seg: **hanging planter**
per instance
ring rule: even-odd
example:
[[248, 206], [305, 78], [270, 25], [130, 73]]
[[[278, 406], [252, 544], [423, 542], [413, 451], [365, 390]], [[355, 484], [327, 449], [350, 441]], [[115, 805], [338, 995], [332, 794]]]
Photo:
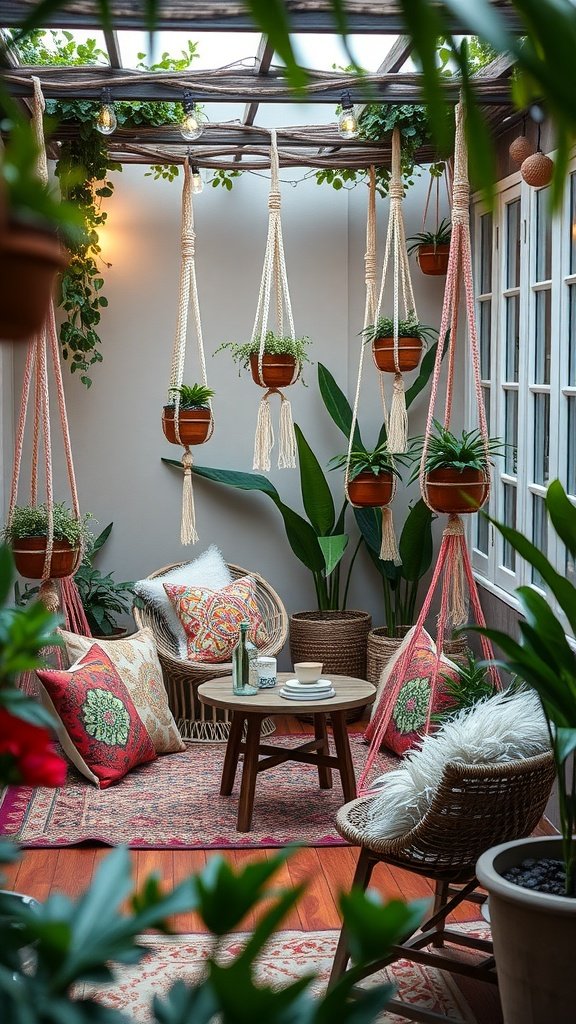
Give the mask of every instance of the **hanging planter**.
[[[170, 443], [183, 446], [202, 444], [211, 436], [213, 427], [212, 414], [209, 402], [214, 395], [213, 390], [203, 385], [196, 384], [170, 388], [171, 392], [179, 396], [179, 402], [164, 406], [162, 417], [162, 426], [164, 434]], [[179, 440], [176, 435], [178, 426]]]
[[239, 368], [239, 373], [244, 369], [249, 369], [255, 383], [264, 388], [279, 388], [291, 385], [300, 377], [303, 363], [309, 361], [307, 350], [311, 340], [306, 337], [296, 338], [280, 336], [270, 330], [265, 335], [262, 357], [262, 371], [260, 375], [259, 358], [261, 341], [259, 335], [247, 343], [225, 342], [216, 351], [229, 350], [232, 358]]
[[[426, 450], [423, 468], [425, 497], [427, 503], [433, 511], [451, 514], [463, 514], [477, 512], [486, 502], [489, 492], [489, 455], [501, 453], [503, 443], [497, 438], [484, 438], [480, 430], [466, 431], [458, 438], [434, 419], [434, 431], [427, 439]], [[419, 440], [412, 448], [411, 454], [421, 462], [423, 442]], [[412, 474], [412, 480], [418, 476], [418, 469]]]
[[290, 354], [279, 354], [273, 355], [265, 352], [262, 358], [262, 369], [260, 374], [258, 353], [251, 353], [250, 358], [250, 366], [252, 377], [255, 383], [266, 388], [275, 388], [288, 386], [295, 382], [300, 374], [301, 364]]
[[398, 322], [397, 366], [395, 362], [394, 341], [394, 323], [392, 319], [387, 317], [380, 317], [375, 324], [371, 325], [362, 332], [367, 342], [371, 340], [374, 363], [379, 370], [390, 373], [407, 372], [416, 368], [420, 362], [425, 340], [434, 336], [433, 329], [420, 323], [414, 316], [410, 315], [405, 319]]
[[430, 276], [436, 276], [447, 275], [451, 233], [451, 224], [443, 219], [435, 231], [421, 232], [407, 240], [412, 243], [408, 247], [408, 253], [416, 252], [416, 259], [423, 274]]
[[437, 469], [425, 474], [425, 485], [428, 504], [436, 512], [455, 514], [470, 513], [478, 511], [486, 502], [488, 495], [488, 483], [485, 471], [480, 469], [467, 469], [459, 470], [446, 467]]
[[47, 230], [36, 229], [11, 221], [0, 235], [0, 337], [12, 340], [27, 340], [41, 329], [46, 319], [57, 273], [65, 268], [69, 261], [69, 256], [60, 243], [55, 234]]
[[[371, 451], [360, 449], [353, 449], [348, 453], [344, 453], [334, 457], [331, 461], [331, 469], [342, 468], [347, 472], [346, 490], [348, 499], [353, 506], [381, 508], [390, 504], [395, 492], [395, 478], [399, 476], [395, 461], [398, 457], [392, 458], [385, 442]], [[401, 456], [399, 461], [404, 462]]]
[[350, 502], [356, 507], [381, 507], [389, 504], [393, 496], [394, 480], [392, 472], [383, 472], [376, 476], [370, 469], [360, 473], [348, 483], [348, 493]]
[[53, 541], [51, 559], [46, 573], [45, 564], [48, 541], [48, 510], [46, 504], [35, 506], [15, 506], [9, 522], [4, 529], [3, 536], [12, 549], [16, 568], [20, 575], [28, 579], [61, 578], [73, 575], [80, 563], [85, 542], [90, 535], [87, 524], [91, 516], [87, 515], [82, 519], [78, 519], [63, 503], [53, 505], [52, 510]]

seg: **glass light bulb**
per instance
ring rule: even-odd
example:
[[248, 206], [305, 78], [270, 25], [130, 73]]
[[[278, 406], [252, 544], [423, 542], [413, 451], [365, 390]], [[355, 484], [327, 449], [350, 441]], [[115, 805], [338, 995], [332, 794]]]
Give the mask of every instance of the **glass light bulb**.
[[200, 170], [197, 166], [192, 168], [191, 186], [191, 190], [193, 194], [198, 194], [202, 193], [204, 187], [204, 183], [202, 175]]
[[112, 134], [117, 128], [117, 119], [113, 103], [103, 103], [98, 113], [95, 125], [96, 128], [101, 134], [108, 135]]
[[194, 105], [190, 110], [186, 110], [183, 118], [179, 126], [180, 133], [185, 140], [192, 141], [198, 138], [203, 132], [205, 123], [207, 119], [205, 115]]
[[345, 107], [340, 114], [338, 121], [338, 131], [341, 137], [348, 139], [356, 138], [358, 134], [358, 123], [354, 108], [352, 107]]

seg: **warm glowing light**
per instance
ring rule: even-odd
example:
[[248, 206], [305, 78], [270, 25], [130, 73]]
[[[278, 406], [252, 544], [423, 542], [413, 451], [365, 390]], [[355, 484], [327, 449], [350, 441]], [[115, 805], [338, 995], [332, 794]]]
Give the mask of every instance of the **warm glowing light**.
[[198, 194], [202, 193], [204, 187], [204, 183], [202, 175], [200, 169], [196, 166], [192, 166], [191, 190], [193, 194]]
[[96, 119], [95, 127], [101, 134], [108, 135], [112, 134], [117, 129], [117, 119], [109, 88], [102, 91], [102, 103]]
[[356, 116], [355, 109], [351, 101], [349, 92], [342, 93], [341, 106], [341, 112], [338, 121], [338, 131], [341, 137], [348, 139], [356, 138], [358, 134], [358, 120]]
[[183, 99], [184, 115], [179, 127], [180, 132], [183, 138], [188, 141], [192, 141], [198, 138], [202, 133], [208, 119], [195, 103], [190, 93], [186, 92]]

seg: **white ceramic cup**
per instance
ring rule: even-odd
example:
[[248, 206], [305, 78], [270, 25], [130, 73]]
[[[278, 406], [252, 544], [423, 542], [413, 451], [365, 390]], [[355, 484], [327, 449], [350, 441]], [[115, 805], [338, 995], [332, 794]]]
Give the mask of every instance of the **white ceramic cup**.
[[259, 656], [256, 660], [256, 665], [258, 676], [258, 684], [260, 688], [270, 688], [276, 685], [277, 662], [275, 657], [265, 656]]
[[294, 664], [294, 670], [296, 677], [301, 684], [315, 684], [321, 676], [323, 666], [323, 662], [303, 662]]

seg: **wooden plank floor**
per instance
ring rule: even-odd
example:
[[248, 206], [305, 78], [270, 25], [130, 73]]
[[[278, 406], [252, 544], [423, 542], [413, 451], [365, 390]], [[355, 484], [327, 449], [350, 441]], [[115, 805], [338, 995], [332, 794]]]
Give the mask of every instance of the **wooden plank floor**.
[[[286, 929], [310, 931], [340, 928], [340, 919], [337, 907], [338, 892], [350, 889], [357, 859], [357, 849], [344, 847], [308, 848], [296, 851], [274, 880], [274, 884], [307, 882], [307, 888], [299, 903], [282, 925]], [[3, 887], [29, 894], [43, 901], [51, 891], [61, 891], [75, 898], [90, 884], [96, 869], [109, 850], [102, 847], [77, 847], [61, 849], [24, 850], [19, 863], [5, 867]], [[136, 850], [131, 852], [135, 877], [139, 884], [152, 872], [158, 873], [166, 886], [171, 887], [190, 874], [199, 871], [206, 862], [207, 852], [195, 850]], [[372, 885], [386, 898], [413, 899], [432, 896], [432, 886], [428, 881], [410, 872], [381, 864], [375, 869]], [[501, 1015], [495, 986], [467, 981], [458, 981], [474, 1012], [478, 1024], [501, 1024]], [[228, 850], [221, 853], [237, 867], [256, 859], [274, 856], [273, 850]], [[312, 731], [311, 727], [293, 717], [277, 718], [277, 733], [293, 734]], [[197, 916], [191, 913], [179, 915], [172, 924], [178, 933], [201, 931], [203, 926]], [[478, 907], [466, 903], [455, 915], [460, 921], [478, 918]], [[241, 929], [251, 929], [256, 919], [250, 913], [241, 924]], [[350, 731], [362, 730], [363, 724], [351, 724]]]

